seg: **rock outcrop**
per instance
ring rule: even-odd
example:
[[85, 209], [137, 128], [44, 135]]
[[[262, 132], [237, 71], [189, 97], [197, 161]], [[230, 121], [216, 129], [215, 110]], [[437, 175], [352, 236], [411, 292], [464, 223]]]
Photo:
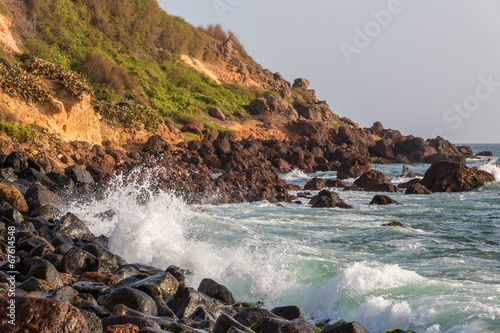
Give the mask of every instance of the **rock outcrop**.
[[425, 174], [424, 178], [420, 182], [423, 186], [433, 192], [459, 192], [470, 191], [496, 179], [491, 174], [485, 171], [473, 169], [468, 167], [464, 164], [456, 162], [440, 161], [432, 164]]

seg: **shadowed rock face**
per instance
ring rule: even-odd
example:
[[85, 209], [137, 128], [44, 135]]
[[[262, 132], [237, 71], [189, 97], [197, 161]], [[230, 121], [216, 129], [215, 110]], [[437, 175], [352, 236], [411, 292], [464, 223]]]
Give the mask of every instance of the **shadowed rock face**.
[[494, 181], [494, 177], [489, 172], [469, 168], [465, 164], [454, 162], [444, 161], [440, 161], [432, 164], [430, 168], [428, 169], [420, 183], [432, 192], [461, 192], [470, 191], [487, 183]]
[[388, 177], [381, 172], [377, 170], [372, 170], [365, 173], [359, 178], [355, 181], [353, 185], [362, 188], [366, 191], [394, 192], [397, 192], [397, 188], [392, 183]]

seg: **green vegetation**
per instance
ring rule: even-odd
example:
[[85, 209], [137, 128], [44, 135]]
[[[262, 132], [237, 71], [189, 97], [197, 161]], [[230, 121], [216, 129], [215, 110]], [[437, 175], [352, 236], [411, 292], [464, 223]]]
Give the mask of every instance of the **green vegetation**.
[[9, 10], [3, 1], [0, 0], [0, 14], [9, 14], [10, 11]]
[[40, 79], [30, 74], [19, 64], [10, 64], [0, 63], [0, 90], [11, 96], [16, 96], [29, 103], [33, 103], [46, 102], [52, 100], [50, 92], [42, 82]]
[[[57, 64], [47, 70], [45, 63], [25, 56], [22, 60], [26, 62], [25, 68], [28, 72], [59, 80], [63, 69], [83, 74], [94, 93], [94, 103], [103, 118], [112, 124], [141, 127], [154, 130], [162, 120], [202, 116], [207, 108], [211, 106], [223, 109], [231, 113], [240, 110], [262, 93], [254, 89], [228, 84], [218, 85], [182, 62], [179, 55], [185, 54], [199, 58], [207, 56], [206, 42], [231, 38], [240, 56], [251, 60], [233, 33], [224, 31], [221, 27], [212, 26], [197, 29], [178, 17], [169, 15], [160, 8], [156, 0], [26, 0], [29, 9], [28, 15], [34, 26], [17, 27], [18, 31], [25, 39], [25, 53]], [[67, 88], [77, 83], [78, 91], [85, 91], [87, 86], [75, 73], [73, 81], [64, 81]]]
[[12, 138], [13, 142], [18, 143], [23, 143], [29, 141], [35, 141], [38, 137], [38, 133], [32, 128], [33, 124], [22, 126], [14, 122], [8, 122], [0, 121], [0, 132], [4, 133], [8, 136]]

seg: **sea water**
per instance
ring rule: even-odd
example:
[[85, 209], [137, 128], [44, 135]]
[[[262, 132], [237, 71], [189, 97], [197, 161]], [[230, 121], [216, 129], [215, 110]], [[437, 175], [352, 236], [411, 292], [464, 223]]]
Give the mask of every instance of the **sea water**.
[[[304, 204], [286, 204], [282, 207], [265, 202], [211, 206], [187, 205], [177, 196], [170, 193], [151, 193], [149, 201], [140, 200], [148, 190], [148, 184], [131, 182], [118, 177], [103, 201], [74, 205], [71, 210], [87, 221], [92, 232], [109, 236], [111, 250], [123, 256], [127, 261], [154, 265], [163, 268], [174, 265], [191, 270], [187, 284], [196, 287], [202, 278], [211, 278], [227, 286], [238, 301], [262, 302], [266, 308], [292, 304], [300, 307], [311, 321], [340, 320], [359, 321], [372, 333], [400, 327], [418, 332], [500, 332], [500, 168], [485, 158], [468, 160], [468, 165], [492, 172], [498, 181], [471, 192], [407, 196], [401, 193], [389, 193], [400, 205], [370, 206], [369, 202], [376, 193], [338, 191], [339, 195], [356, 209], [312, 209], [304, 199]], [[335, 171], [312, 174], [294, 171], [281, 177], [292, 183], [302, 185], [313, 177], [335, 178]], [[403, 166], [397, 165], [373, 165], [394, 180], [395, 185], [410, 179], [396, 179]], [[500, 157], [500, 145], [475, 145], [473, 151], [490, 150]], [[416, 164], [409, 167], [417, 173], [424, 173], [430, 165]], [[403, 222], [404, 227], [383, 227], [382, 224], [394, 221]], [[117, 214], [104, 219], [99, 213], [110, 210]], [[148, 180], [154, 183], [154, 172]]]

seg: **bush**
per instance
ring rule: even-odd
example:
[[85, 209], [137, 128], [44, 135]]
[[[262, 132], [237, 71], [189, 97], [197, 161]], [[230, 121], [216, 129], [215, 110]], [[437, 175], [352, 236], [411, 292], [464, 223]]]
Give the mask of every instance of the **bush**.
[[33, 75], [28, 73], [20, 64], [10, 64], [0, 63], [0, 91], [1, 91], [12, 97], [17, 97], [29, 103], [42, 103], [53, 100], [50, 92], [40, 80], [40, 79]]
[[34, 124], [27, 125], [23, 127], [18, 124], [14, 122], [7, 123], [9, 122], [0, 121], [0, 131], [12, 138], [13, 142], [18, 143], [23, 143], [27, 141], [33, 141], [38, 138], [38, 134], [32, 127]]

